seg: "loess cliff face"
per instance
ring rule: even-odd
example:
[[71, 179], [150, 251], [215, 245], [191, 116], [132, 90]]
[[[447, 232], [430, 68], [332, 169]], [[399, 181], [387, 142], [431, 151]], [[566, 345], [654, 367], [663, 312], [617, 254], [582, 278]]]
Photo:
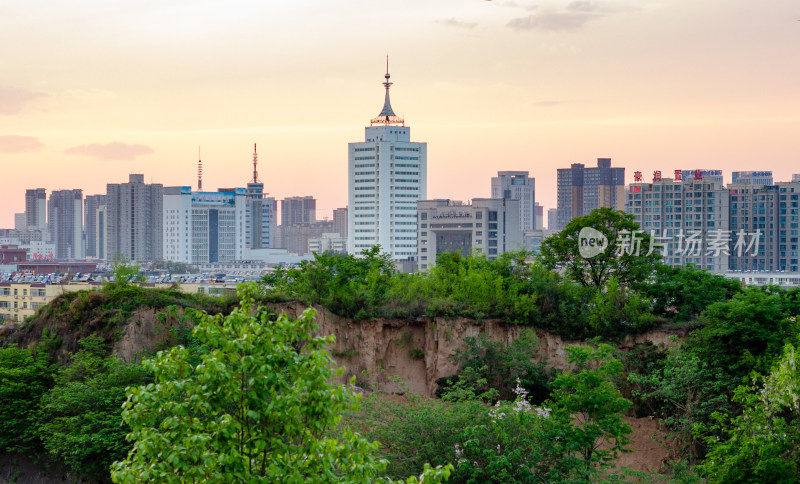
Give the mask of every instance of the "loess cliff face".
[[[402, 393], [406, 391], [416, 394], [433, 396], [437, 388], [436, 379], [457, 374], [457, 368], [451, 357], [464, 346], [463, 339], [485, 333], [492, 340], [508, 343], [519, 336], [524, 327], [506, 324], [500, 320], [485, 320], [481, 322], [465, 318], [379, 319], [357, 322], [331, 314], [324, 307], [315, 307], [319, 334], [335, 336], [335, 344], [329, 349], [343, 371], [336, 382], [345, 383], [355, 376], [357, 386], [370, 390], [380, 390], [390, 393]], [[538, 357], [546, 359], [548, 366], [563, 370], [568, 368], [565, 348], [572, 344], [583, 344], [577, 341], [565, 341], [560, 336], [536, 329], [539, 342]], [[669, 345], [671, 335], [683, 336], [682, 332], [654, 330], [637, 336], [626, 338], [619, 346], [624, 348], [649, 341], [656, 345], [662, 344]], [[277, 313], [285, 312], [289, 317], [297, 317], [307, 308], [303, 304], [293, 302], [271, 305]]]

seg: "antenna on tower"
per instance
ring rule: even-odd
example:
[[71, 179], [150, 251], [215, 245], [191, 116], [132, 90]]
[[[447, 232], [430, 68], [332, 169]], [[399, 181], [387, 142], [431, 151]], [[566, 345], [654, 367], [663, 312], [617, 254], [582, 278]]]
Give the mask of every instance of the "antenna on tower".
[[253, 164], [253, 183], [259, 183], [258, 177], [257, 166], [257, 162], [258, 158], [257, 153], [257, 145], [258, 144], [254, 143]]
[[202, 191], [202, 164], [200, 146], [198, 146], [198, 169], [197, 167], [198, 175], [198, 191]]

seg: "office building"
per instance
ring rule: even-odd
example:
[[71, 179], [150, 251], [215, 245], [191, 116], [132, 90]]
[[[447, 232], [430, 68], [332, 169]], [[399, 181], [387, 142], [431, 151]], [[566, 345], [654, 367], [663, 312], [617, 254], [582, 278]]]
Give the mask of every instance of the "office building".
[[55, 245], [55, 258], [59, 260], [75, 260], [84, 258], [83, 245], [83, 206], [82, 189], [73, 190], [60, 190], [51, 192], [48, 204], [48, 229], [50, 240]]
[[519, 220], [521, 232], [533, 230], [536, 226], [535, 193], [535, 179], [529, 177], [529, 171], [499, 171], [497, 177], [493, 177], [491, 181], [491, 198], [496, 198], [515, 199], [520, 201]]
[[[106, 202], [106, 195], [90, 195], [85, 197], [84, 204], [84, 232], [86, 245], [85, 250], [86, 257], [93, 258], [104, 259], [105, 253], [104, 248], [105, 244], [104, 240], [98, 244], [98, 223], [102, 224], [101, 232], [105, 232], [105, 219], [104, 215], [98, 219], [98, 211], [102, 209], [105, 210]], [[99, 252], [103, 252], [103, 256], [99, 256]]]
[[739, 185], [762, 186], [773, 185], [773, 176], [772, 171], [734, 171], [732, 174], [732, 180], [731, 185]]
[[270, 249], [275, 238], [275, 198], [263, 196], [263, 185], [250, 183], [246, 188], [226, 188], [216, 192], [192, 192], [190, 187], [165, 187], [163, 207], [164, 234], [163, 251], [165, 260], [181, 262], [197, 265], [246, 259], [251, 249]]
[[410, 129], [393, 110], [389, 98], [390, 76], [388, 71], [385, 75], [385, 99], [383, 108], [377, 117], [372, 119], [369, 126], [365, 128], [365, 141], [348, 144], [348, 252], [355, 255], [378, 244], [394, 260], [412, 260], [417, 254], [417, 201], [425, 198], [427, 194], [427, 144], [420, 142], [411, 142]]
[[311, 196], [305, 196], [301, 197], [297, 197], [287, 197], [281, 201], [281, 227], [286, 227], [294, 225], [307, 224], [316, 222], [316, 200]]
[[573, 218], [587, 215], [594, 209], [602, 207], [608, 207], [618, 210], [624, 210], [625, 200], [624, 182], [625, 178], [625, 168], [619, 167], [611, 168], [611, 158], [597, 158], [597, 167], [586, 168], [583, 164], [578, 163], [572, 164], [570, 168], [557, 170], [557, 225], [556, 230], [562, 230]]
[[497, 199], [475, 198], [471, 204], [448, 200], [422, 200], [418, 202], [419, 226], [417, 249], [417, 259], [420, 269], [429, 269], [435, 265], [437, 253], [455, 252], [467, 257], [472, 251], [481, 252], [492, 260], [504, 252], [523, 249], [523, 233], [519, 229], [519, 199]]
[[145, 184], [143, 174], [129, 174], [129, 183], [107, 184], [105, 221], [107, 225], [106, 258], [110, 260], [119, 255], [127, 260], [140, 261], [149, 261], [162, 259], [163, 232], [162, 209], [164, 189], [162, 184]]
[[192, 192], [190, 187], [164, 187], [163, 214], [164, 226], [163, 251], [165, 260], [188, 263], [194, 265], [243, 259], [247, 240], [245, 227], [248, 201], [246, 188], [238, 188], [231, 192]]
[[[675, 178], [661, 178], [660, 173], [650, 182], [635, 182], [627, 187], [625, 211], [633, 214], [642, 231], [652, 235], [653, 249], [663, 255], [663, 262], [669, 265], [683, 265], [691, 263], [716, 273], [725, 273], [729, 266], [729, 202], [728, 191], [717, 176], [712, 173], [711, 178], [705, 178], [700, 170], [693, 170], [690, 177], [683, 177], [683, 172], [678, 171]], [[648, 252], [652, 247], [645, 247], [632, 236], [624, 249]]]

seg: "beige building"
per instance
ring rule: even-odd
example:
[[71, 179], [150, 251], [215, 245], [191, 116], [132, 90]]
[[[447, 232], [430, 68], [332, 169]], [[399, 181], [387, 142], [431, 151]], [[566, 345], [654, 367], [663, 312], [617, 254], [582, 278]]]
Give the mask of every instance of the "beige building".
[[505, 252], [523, 248], [523, 234], [519, 226], [519, 200], [511, 199], [497, 199], [475, 198], [470, 205], [459, 201], [443, 200], [424, 200], [417, 203], [418, 219], [417, 259], [419, 269], [429, 269], [435, 265], [437, 253], [455, 252], [467, 257], [472, 251], [482, 252], [492, 259]]

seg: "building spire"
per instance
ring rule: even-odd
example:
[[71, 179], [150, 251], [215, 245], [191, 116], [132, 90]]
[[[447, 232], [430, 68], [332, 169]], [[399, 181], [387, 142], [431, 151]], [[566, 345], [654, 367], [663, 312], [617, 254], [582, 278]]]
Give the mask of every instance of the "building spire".
[[390, 77], [388, 66], [388, 56], [387, 54], [386, 65], [385, 83], [381, 83], [385, 86], [385, 99], [383, 108], [379, 115], [370, 121], [370, 125], [380, 124], [387, 125], [391, 125], [395, 124], [404, 125], [404, 120], [395, 114], [391, 106], [389, 92], [390, 87], [393, 83], [389, 81]]
[[258, 157], [257, 154], [257, 145], [258, 144], [254, 143], [253, 164], [253, 183], [259, 183], [258, 177], [257, 166]]

